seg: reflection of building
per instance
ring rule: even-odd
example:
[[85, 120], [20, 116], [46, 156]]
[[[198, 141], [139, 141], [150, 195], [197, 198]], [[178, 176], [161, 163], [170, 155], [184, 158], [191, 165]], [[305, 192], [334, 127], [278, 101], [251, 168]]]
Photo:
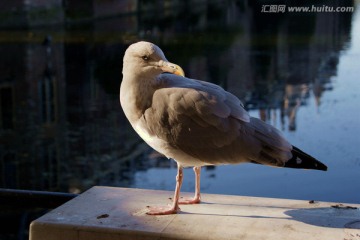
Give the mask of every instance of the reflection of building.
[[[122, 182], [126, 176], [131, 184], [135, 164], [133, 160], [142, 154], [143, 144], [138, 144], [138, 137], [129, 137], [131, 131], [117, 131], [126, 121], [121, 112], [116, 91], [115, 95], [108, 94], [104, 91], [110, 87], [102, 86], [96, 78], [96, 71], [103, 71], [95, 66], [101, 66], [100, 61], [95, 64], [89, 47], [83, 45], [71, 44], [67, 45], [51, 41], [51, 37], [46, 37], [44, 42], [36, 42], [17, 44], [0, 44], [0, 51], [3, 55], [0, 59], [0, 180], [0, 187], [14, 188], [58, 190], [64, 191], [81, 189], [81, 191], [97, 183]], [[120, 67], [119, 72], [113, 84], [118, 89], [120, 77]]]
[[49, 0], [45, 1], [37, 0], [28, 0], [26, 1], [1, 1], [0, 6], [0, 17], [1, 15], [0, 27], [7, 28], [11, 28], [16, 27], [20, 28], [55, 24], [64, 22], [63, 0]]
[[[11, 187], [23, 186], [52, 189], [58, 185], [58, 169], [61, 155], [57, 148], [63, 143], [58, 141], [59, 135], [61, 136], [63, 121], [61, 117], [64, 110], [61, 103], [65, 101], [62, 95], [64, 83], [63, 70], [62, 44], [56, 44], [50, 49], [40, 44], [29, 43], [20, 45], [8, 43], [0, 45], [2, 55], [1, 66], [6, 66], [0, 70], [1, 106], [1, 130], [0, 134], [1, 148], [1, 153], [3, 161], [2, 176], [6, 179], [16, 175], [16, 180], [5, 184]], [[36, 176], [48, 176], [43, 181], [37, 182]], [[32, 171], [24, 171], [29, 168]], [[8, 168], [13, 169], [8, 172]]]
[[290, 131], [292, 131], [296, 130], [296, 115], [299, 108], [302, 104], [308, 93], [308, 85], [306, 84], [296, 84], [298, 85], [291, 84], [287, 84], [285, 87], [285, 93], [283, 107], [285, 116], [287, 116], [289, 121], [289, 125], [288, 127]]
[[[273, 109], [281, 109], [282, 115], [289, 118], [289, 130], [296, 130], [296, 111], [300, 105], [306, 103], [305, 99], [309, 97], [309, 90], [312, 89], [319, 104], [322, 91], [332, 87], [322, 87], [330, 84], [330, 78], [336, 74], [337, 65], [339, 52], [343, 49], [349, 39], [351, 20], [351, 13], [337, 13], [331, 14], [323, 13], [311, 14], [305, 13], [276, 15], [272, 14], [267, 15], [258, 11], [254, 11], [246, 18], [241, 21], [243, 31], [232, 45], [229, 62], [234, 64], [227, 77], [227, 86], [235, 92], [240, 98], [245, 99], [245, 103], [249, 109], [259, 109], [260, 119], [269, 120], [273, 115], [266, 113]], [[337, 1], [332, 3], [334, 7], [353, 5], [352, 1]], [[261, 4], [253, 2], [250, 6], [255, 9], [261, 8]], [[243, 61], [244, 53], [250, 53], [253, 55], [247, 55]], [[245, 83], [238, 84], [240, 81], [244, 81]]]

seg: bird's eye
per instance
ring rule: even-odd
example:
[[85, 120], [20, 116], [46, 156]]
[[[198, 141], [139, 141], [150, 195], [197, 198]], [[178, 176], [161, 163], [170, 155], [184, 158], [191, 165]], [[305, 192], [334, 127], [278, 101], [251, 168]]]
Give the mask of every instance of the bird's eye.
[[142, 56], [142, 59], [146, 61], [150, 60], [149, 59], [149, 57], [147, 56]]

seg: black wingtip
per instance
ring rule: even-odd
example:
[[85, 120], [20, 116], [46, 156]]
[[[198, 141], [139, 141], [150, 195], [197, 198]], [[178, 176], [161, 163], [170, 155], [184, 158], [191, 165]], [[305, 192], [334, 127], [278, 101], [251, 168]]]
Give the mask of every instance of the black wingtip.
[[327, 166], [308, 154], [297, 148], [294, 145], [292, 151], [293, 157], [285, 163], [284, 167], [294, 168], [309, 169], [327, 171]]

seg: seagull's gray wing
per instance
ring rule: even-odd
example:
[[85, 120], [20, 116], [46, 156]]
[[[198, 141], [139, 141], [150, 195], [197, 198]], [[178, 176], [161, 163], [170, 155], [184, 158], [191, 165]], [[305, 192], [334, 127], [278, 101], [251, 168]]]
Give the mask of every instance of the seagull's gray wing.
[[209, 83], [171, 75], [162, 75], [159, 81], [159, 89], [154, 92], [151, 106], [144, 112], [143, 124], [151, 134], [167, 142], [172, 147], [181, 151], [206, 164], [224, 164], [246, 162], [255, 162], [266, 164], [282, 166], [291, 156], [291, 146], [276, 129], [257, 119], [251, 118], [238, 98], [216, 85]]

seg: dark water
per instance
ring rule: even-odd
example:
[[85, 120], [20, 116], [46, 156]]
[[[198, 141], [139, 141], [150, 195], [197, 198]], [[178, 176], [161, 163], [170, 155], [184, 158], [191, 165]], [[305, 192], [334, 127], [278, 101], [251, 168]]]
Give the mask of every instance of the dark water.
[[[328, 165], [329, 172], [278, 169], [248, 164], [233, 166], [223, 166], [204, 169], [202, 177], [202, 192], [213, 193], [360, 203], [360, 158], [358, 152], [360, 145], [360, 97], [359, 93], [360, 25], [359, 10], [352, 13], [261, 13], [261, 4], [250, 1], [228, 1], [222, 4], [197, 5], [191, 8], [167, 9], [154, 13], [138, 14], [69, 24], [46, 28], [31, 28], [27, 30], [6, 29], [0, 30], [0, 187], [7, 188], [45, 190], [68, 192], [81, 192], [95, 185], [130, 187], [173, 190], [177, 165], [171, 160], [164, 159], [144, 144], [130, 127], [119, 105], [118, 94], [121, 79], [122, 59], [124, 51], [130, 43], [144, 39], [154, 42], [162, 48], [169, 60], [182, 66], [187, 76], [216, 83], [238, 96], [245, 104], [251, 115], [273, 124], [284, 132], [285, 136], [295, 145], [310, 153]], [[189, 168], [185, 173], [183, 191], [193, 191], [193, 173]], [[352, 5], [352, 1], [336, 1], [337, 6]]]

